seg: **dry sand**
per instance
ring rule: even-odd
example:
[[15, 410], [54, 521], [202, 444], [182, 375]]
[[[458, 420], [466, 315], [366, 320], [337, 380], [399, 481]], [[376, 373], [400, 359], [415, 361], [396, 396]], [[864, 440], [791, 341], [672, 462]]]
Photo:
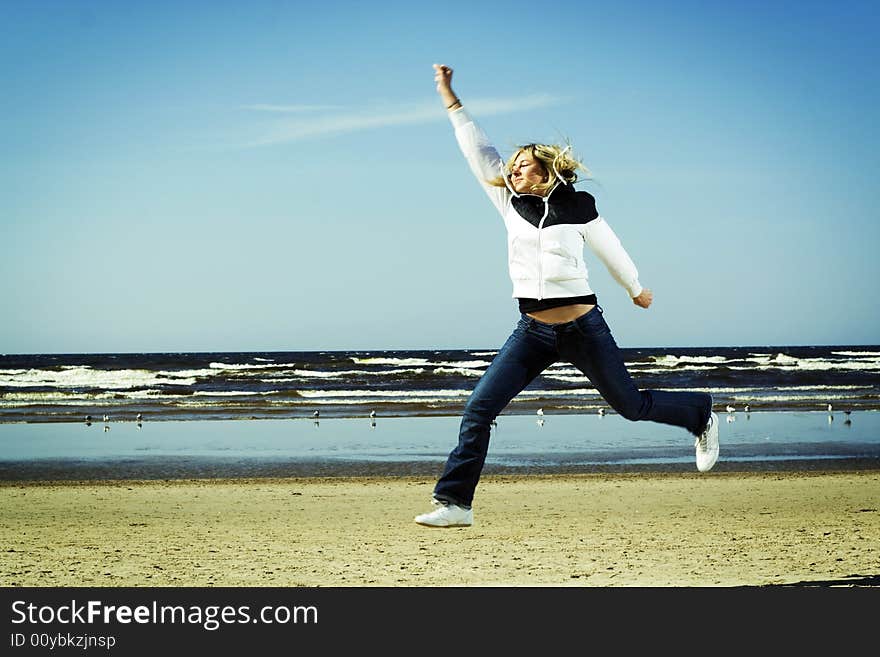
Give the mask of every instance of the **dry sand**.
[[1, 586], [346, 586], [368, 587], [499, 586], [728, 586], [808, 583], [877, 584], [880, 577], [880, 470], [851, 472], [710, 473], [484, 476], [476, 494], [474, 527], [436, 530], [413, 524], [413, 516], [428, 509], [434, 479], [415, 477], [0, 483], [0, 548], [3, 552]]

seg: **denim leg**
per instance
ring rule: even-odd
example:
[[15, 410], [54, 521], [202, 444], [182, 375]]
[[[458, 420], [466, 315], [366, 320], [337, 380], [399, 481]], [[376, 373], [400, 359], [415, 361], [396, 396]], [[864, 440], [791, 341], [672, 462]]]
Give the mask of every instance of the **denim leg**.
[[699, 435], [705, 427], [711, 412], [712, 400], [710, 395], [700, 392], [674, 392], [637, 389], [627, 369], [621, 353], [604, 319], [602, 309], [598, 306], [573, 322], [560, 326], [557, 330], [560, 356], [571, 363], [587, 376], [600, 394], [621, 416], [631, 421], [645, 420], [682, 427], [694, 435]]
[[449, 455], [443, 473], [434, 488], [434, 498], [470, 507], [483, 468], [489, 445], [491, 423], [518, 393], [522, 391], [535, 377], [557, 360], [554, 335], [550, 332], [530, 331], [528, 319], [521, 319], [514, 331], [499, 351], [471, 394], [465, 406], [461, 422], [458, 444]]

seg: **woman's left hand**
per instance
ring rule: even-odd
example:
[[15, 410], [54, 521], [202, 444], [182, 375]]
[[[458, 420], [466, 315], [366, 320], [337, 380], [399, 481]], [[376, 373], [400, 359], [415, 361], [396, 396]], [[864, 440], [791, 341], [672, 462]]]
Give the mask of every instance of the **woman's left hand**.
[[644, 288], [641, 293], [637, 296], [633, 298], [633, 303], [643, 308], [648, 308], [651, 304], [653, 300], [653, 294], [650, 289]]

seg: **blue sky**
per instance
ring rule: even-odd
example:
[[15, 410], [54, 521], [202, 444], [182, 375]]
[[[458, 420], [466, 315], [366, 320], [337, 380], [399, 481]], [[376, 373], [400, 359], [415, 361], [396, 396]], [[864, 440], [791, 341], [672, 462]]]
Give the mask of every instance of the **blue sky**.
[[505, 155], [518, 143], [569, 139], [595, 179], [578, 186], [595, 194], [600, 212], [619, 235], [656, 299], [649, 311], [637, 308], [588, 250], [591, 281], [621, 347], [880, 343], [880, 310], [873, 297], [878, 267], [878, 12], [876, 2], [378, 2], [53, 2], [0, 0], [0, 338], [0, 353], [480, 348], [498, 348], [518, 318], [507, 273], [503, 224], [466, 168], [433, 85], [433, 62], [453, 66], [455, 90]]

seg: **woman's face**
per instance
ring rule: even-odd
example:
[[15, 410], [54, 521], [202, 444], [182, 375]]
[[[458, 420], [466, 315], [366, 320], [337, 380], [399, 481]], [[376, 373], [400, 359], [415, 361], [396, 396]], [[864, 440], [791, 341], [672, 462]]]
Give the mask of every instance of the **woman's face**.
[[519, 193], [534, 193], [532, 189], [534, 185], [540, 184], [547, 181], [547, 173], [543, 166], [525, 151], [521, 151], [516, 157], [511, 168], [510, 179], [511, 184], [514, 190]]

